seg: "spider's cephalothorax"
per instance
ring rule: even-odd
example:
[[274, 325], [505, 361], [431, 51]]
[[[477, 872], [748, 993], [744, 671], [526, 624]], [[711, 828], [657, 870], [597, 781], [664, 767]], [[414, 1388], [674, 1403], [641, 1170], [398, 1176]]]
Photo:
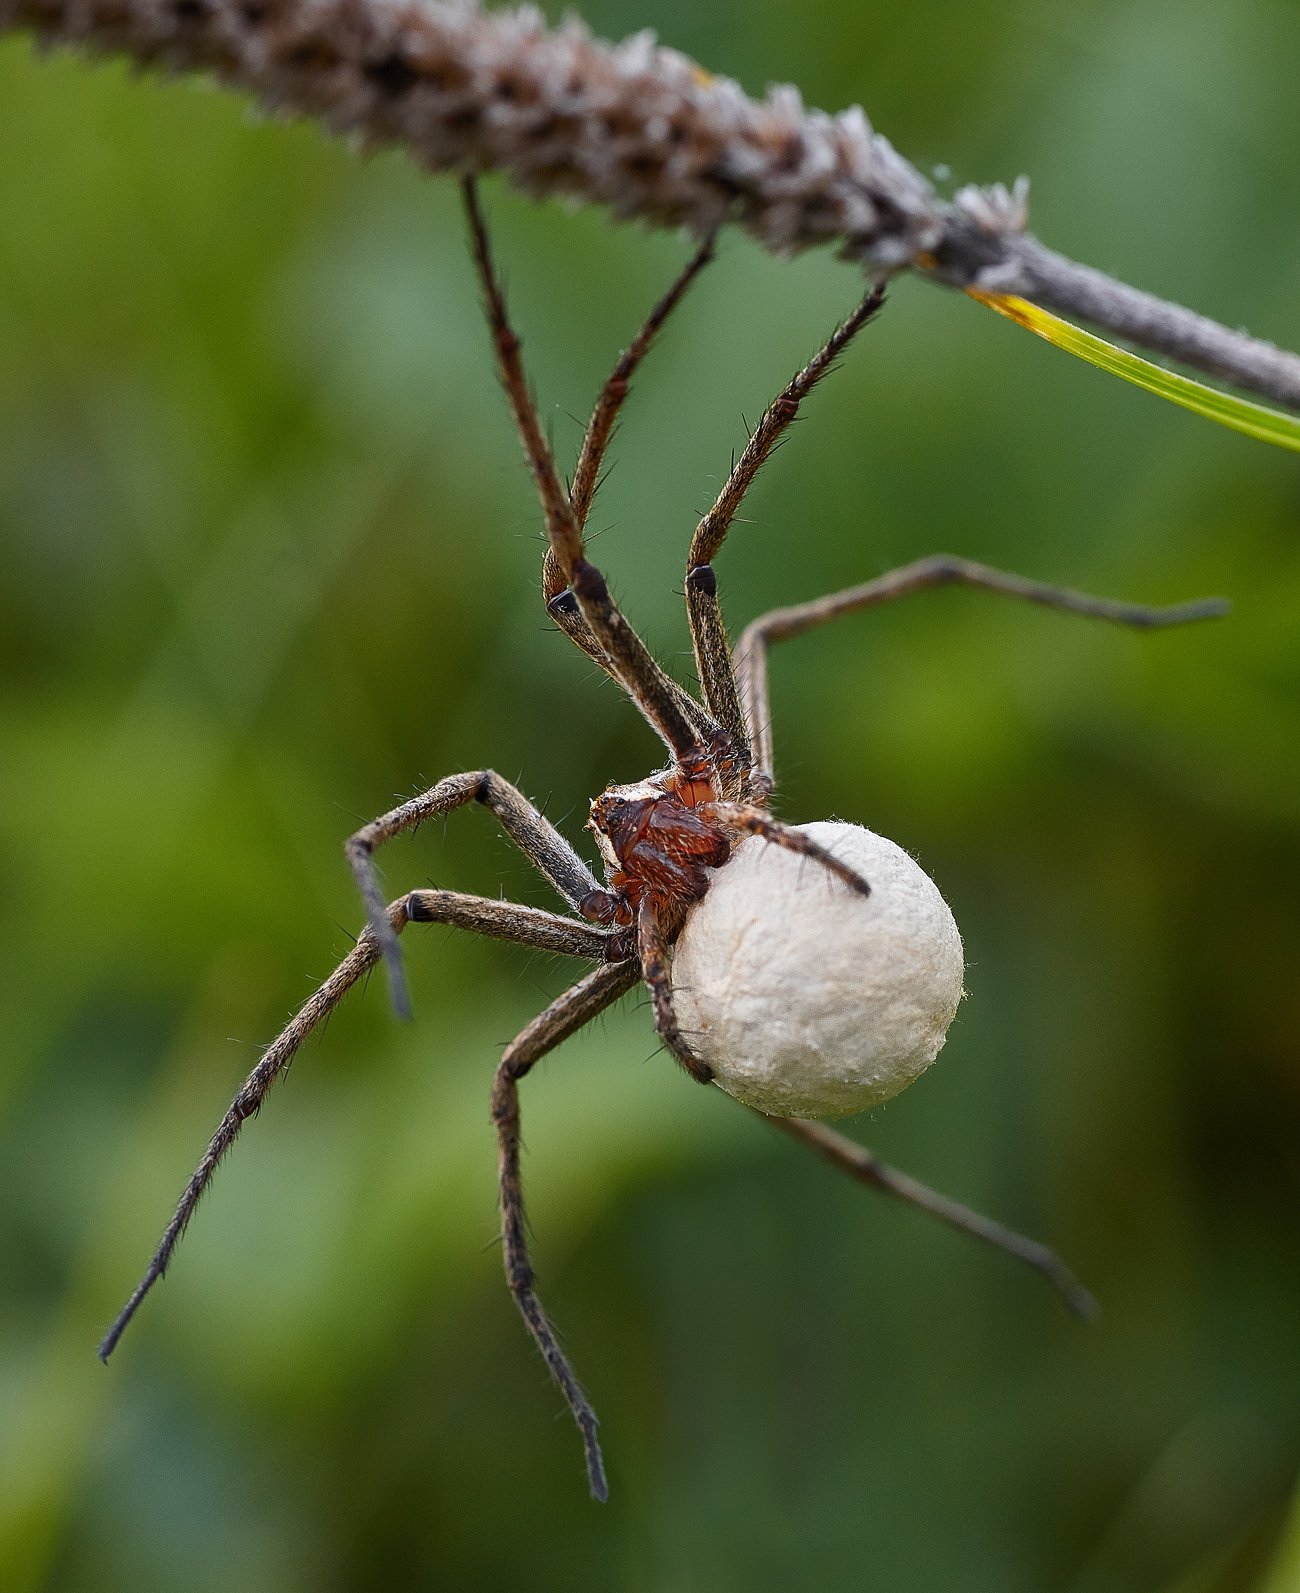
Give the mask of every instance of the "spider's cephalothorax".
[[[106, 1360], [144, 1297], [162, 1274], [215, 1168], [306, 1038], [358, 980], [383, 959], [399, 1013], [410, 1012], [396, 937], [412, 922], [443, 923], [588, 961], [596, 966], [541, 1013], [506, 1048], [495, 1075], [490, 1106], [497, 1135], [504, 1258], [509, 1288], [582, 1433], [592, 1493], [604, 1499], [606, 1485], [594, 1414], [539, 1303], [528, 1249], [520, 1175], [519, 1082], [541, 1057], [639, 983], [649, 988], [657, 1033], [693, 1076], [708, 1083], [714, 1075], [677, 1026], [669, 950], [740, 839], [751, 836], [801, 855], [865, 896], [870, 884], [803, 831], [785, 826], [767, 812], [773, 756], [766, 680], [768, 645], [839, 617], [925, 588], [961, 583], [1072, 612], [1145, 627], [1222, 613], [1215, 602], [1156, 610], [1084, 596], [940, 554], [835, 595], [775, 611], [748, 626], [733, 649], [722, 620], [713, 565], [745, 493], [814, 385], [884, 301], [877, 285], [768, 408], [692, 540], [684, 578], [687, 609], [700, 690], [693, 696], [663, 671], [617, 606], [601, 573], [587, 560], [584, 532], [605, 451], [632, 374], [670, 311], [711, 256], [711, 240], [697, 251], [615, 366], [592, 411], [571, 485], [565, 488], [531, 400], [471, 180], [465, 195], [472, 245], [502, 379], [543, 508], [547, 537], [542, 596], [559, 628], [622, 688], [663, 742], [672, 760], [668, 768], [635, 785], [611, 786], [592, 803], [590, 823], [608, 876], [603, 886], [571, 845], [512, 784], [490, 770], [450, 776], [357, 831], [346, 848], [368, 912], [368, 926], [351, 952], [274, 1040], [241, 1087], [189, 1182], [142, 1280], [100, 1346]], [[437, 889], [415, 890], [385, 906], [372, 856], [379, 846], [427, 819], [473, 802], [486, 807], [571, 909], [568, 915]], [[928, 1210], [955, 1226], [1009, 1251], [1045, 1275], [1074, 1308], [1085, 1310], [1089, 1299], [1050, 1252], [895, 1172], [850, 1139], [800, 1116], [771, 1116], [774, 1123], [856, 1178]], [[816, 965], [804, 975], [815, 994]]]
[[636, 784], [611, 786], [592, 802], [588, 827], [593, 832], [606, 869], [607, 887], [579, 906], [584, 916], [597, 923], [631, 926], [643, 901], [659, 912], [688, 907], [703, 898], [709, 884], [709, 870], [721, 867], [730, 857], [731, 843], [726, 830], [711, 816], [712, 784], [706, 781], [692, 781], [683, 792], [674, 771]]
[[687, 909], [705, 896], [711, 872], [726, 863], [736, 840], [747, 831], [719, 816], [719, 792], [735, 791], [756, 810], [765, 802], [766, 787], [749, 779], [748, 748], [738, 748], [723, 731], [712, 736], [708, 750], [698, 748], [636, 785], [611, 785], [591, 802], [588, 827], [594, 834], [606, 873], [607, 886], [579, 904], [582, 915], [599, 924], [632, 925], [645, 900], [667, 928], [675, 917], [674, 932]]

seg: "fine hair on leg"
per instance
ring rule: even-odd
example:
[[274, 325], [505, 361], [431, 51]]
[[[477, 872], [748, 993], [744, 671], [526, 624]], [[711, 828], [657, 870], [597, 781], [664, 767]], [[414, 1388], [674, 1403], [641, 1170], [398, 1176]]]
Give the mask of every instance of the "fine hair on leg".
[[862, 328], [878, 313], [886, 297], [883, 283], [872, 286], [854, 311], [832, 334], [804, 368], [798, 372], [765, 411], [711, 509], [700, 520], [689, 548], [685, 584], [687, 612], [703, 699], [708, 710], [738, 746], [749, 746], [749, 731], [741, 705], [728, 639], [719, 601], [713, 563], [749, 487], [797, 416], [800, 405]]
[[666, 940], [651, 899], [646, 895], [638, 907], [636, 924], [638, 953], [641, 964], [641, 975], [650, 993], [654, 1023], [659, 1037], [692, 1078], [701, 1083], [711, 1083], [714, 1076], [712, 1067], [696, 1055], [681, 1032], [674, 1007]]
[[612, 435], [619, 411], [628, 394], [632, 377], [668, 318], [679, 304], [698, 275], [714, 259], [716, 234], [709, 233], [655, 306], [616, 363], [601, 390], [586, 428], [570, 491], [570, 501], [579, 528], [585, 527], [599, 482], [604, 455]]
[[746, 627], [735, 648], [735, 663], [757, 763], [770, 776], [774, 768], [767, 670], [768, 647], [774, 642], [796, 636], [839, 617], [932, 588], [959, 585], [990, 592], [1078, 616], [1144, 630], [1164, 628], [1220, 617], [1230, 610], [1226, 599], [1210, 598], [1161, 607], [1102, 598], [1037, 581], [948, 554], [935, 554], [906, 565], [864, 583], [811, 601], [770, 611]]
[[[601, 466], [619, 411], [630, 390], [631, 379], [668, 318], [695, 279], [714, 256], [714, 236], [707, 237], [654, 308], [615, 365], [598, 396], [584, 435], [569, 495], [574, 520], [580, 532], [584, 530], [601, 477]], [[547, 611], [566, 635], [617, 681], [618, 677], [611, 663], [590, 632], [555, 549], [549, 542], [543, 559], [542, 594]], [[695, 725], [702, 740], [713, 727], [694, 700], [679, 686], [679, 708]]]
[[860, 895], [871, 895], [871, 885], [854, 869], [840, 860], [833, 852], [802, 831], [773, 818], [761, 808], [744, 804], [717, 802], [708, 805], [709, 810], [730, 828], [745, 834], [759, 836], [768, 842], [796, 854], [812, 859]]
[[629, 959], [594, 970], [549, 1005], [506, 1048], [496, 1072], [491, 1097], [491, 1114], [498, 1138], [500, 1209], [505, 1273], [510, 1292], [574, 1418], [583, 1442], [590, 1490], [594, 1498], [604, 1503], [609, 1493], [597, 1431], [598, 1420], [538, 1298], [528, 1244], [527, 1225], [520, 1166], [521, 1127], [518, 1085], [539, 1059], [639, 983], [640, 972], [635, 960]]

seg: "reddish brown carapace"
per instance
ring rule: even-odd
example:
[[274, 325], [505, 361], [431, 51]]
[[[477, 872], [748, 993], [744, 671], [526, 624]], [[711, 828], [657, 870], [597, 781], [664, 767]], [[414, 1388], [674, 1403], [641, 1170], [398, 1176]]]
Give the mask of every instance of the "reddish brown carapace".
[[583, 914], [595, 922], [631, 926], [642, 901], [648, 899], [658, 918], [679, 922], [687, 907], [702, 899], [708, 888], [708, 870], [722, 866], [731, 857], [733, 835], [710, 809], [717, 798], [710, 770], [704, 761], [687, 760], [634, 785], [612, 785], [592, 801], [589, 827], [596, 836], [607, 869], [608, 889], [592, 893], [582, 905]]

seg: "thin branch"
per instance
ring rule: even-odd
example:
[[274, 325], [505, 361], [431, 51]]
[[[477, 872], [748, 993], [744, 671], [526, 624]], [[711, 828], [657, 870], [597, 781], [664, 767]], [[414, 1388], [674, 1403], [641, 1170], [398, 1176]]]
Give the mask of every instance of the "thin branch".
[[1025, 234], [1027, 186], [964, 189], [948, 202], [871, 127], [859, 107], [834, 115], [805, 108], [796, 88], [776, 86], [760, 102], [642, 33], [616, 46], [595, 40], [576, 19], [552, 30], [534, 10], [483, 12], [470, 0], [0, 0], [0, 28], [30, 30], [41, 42], [71, 44], [175, 71], [208, 73], [249, 93], [269, 112], [308, 115], [370, 147], [402, 147], [427, 168], [460, 172], [501, 171], [530, 194], [566, 194], [657, 226], [686, 227], [702, 239], [725, 222], [739, 224], [777, 254], [831, 242], [875, 273], [913, 267], [950, 286], [1019, 295], [1300, 411], [1300, 358], [1066, 260]]
[[1050, 250], [1030, 235], [1000, 237], [992, 261], [972, 273], [973, 252], [948, 245], [956, 265], [950, 276], [946, 258], [933, 274], [960, 287], [975, 287], [984, 292], [1015, 295], [1075, 320], [1087, 321], [1128, 342], [1187, 365], [1294, 410], [1300, 410], [1300, 357], [1126, 284]]

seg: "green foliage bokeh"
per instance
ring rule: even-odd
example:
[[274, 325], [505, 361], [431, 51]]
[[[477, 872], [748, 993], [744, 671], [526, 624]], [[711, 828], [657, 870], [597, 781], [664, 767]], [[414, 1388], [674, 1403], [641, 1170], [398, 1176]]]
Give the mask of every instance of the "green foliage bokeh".
[[[392, 157], [361, 163], [314, 128], [258, 122], [236, 97], [0, 44], [0, 1299], [0, 1585], [11, 1590], [629, 1589], [668, 1593], [879, 1587], [910, 1593], [1295, 1593], [1300, 1550], [1288, 1500], [1300, 1451], [1300, 622], [1300, 483], [1296, 462], [1105, 379], [963, 301], [910, 281], [813, 401], [718, 564], [732, 624], [941, 548], [1091, 591], [1151, 602], [1225, 593], [1228, 622], [1144, 638], [957, 592], [916, 599], [787, 645], [773, 660], [782, 813], [862, 820], [911, 849], [943, 886], [967, 938], [969, 996], [939, 1066], [855, 1132], [921, 1178], [1051, 1242], [1102, 1298], [1102, 1322], [1083, 1330], [1015, 1266], [847, 1185], [656, 1054], [648, 1014], [634, 1001], [548, 1060], [525, 1089], [529, 1190], [543, 1290], [602, 1417], [614, 1498], [603, 1511], [585, 1499], [577, 1440], [500, 1282], [487, 1088], [498, 1047], [567, 980], [568, 966], [428, 929], [407, 937], [418, 1020], [399, 1027], [377, 982], [310, 1044], [222, 1172], [177, 1261], [107, 1371], [93, 1354], [218, 1116], [264, 1042], [346, 945], [359, 916], [339, 844], [353, 825], [449, 770], [496, 766], [578, 836], [589, 796], [658, 760], [645, 726], [547, 624], [537, 599], [539, 520], [491, 367], [451, 185]], [[1283, 0], [1000, 0], [690, 6], [606, 0], [586, 15], [610, 36], [645, 26], [754, 90], [783, 77], [831, 108], [858, 99], [911, 159], [949, 164], [955, 181], [1033, 174], [1035, 228], [1055, 247], [1294, 347], [1300, 244], [1300, 20]], [[658, 654], [687, 669], [680, 588], [686, 540], [752, 418], [856, 297], [854, 271], [824, 256], [781, 265], [732, 236], [639, 378], [595, 517], [598, 556]], [[489, 183], [486, 195], [532, 375], [562, 459], [609, 363], [682, 258], [681, 241], [522, 201]], [[393, 889], [427, 881], [545, 903], [523, 860], [473, 811], [384, 854]]]

